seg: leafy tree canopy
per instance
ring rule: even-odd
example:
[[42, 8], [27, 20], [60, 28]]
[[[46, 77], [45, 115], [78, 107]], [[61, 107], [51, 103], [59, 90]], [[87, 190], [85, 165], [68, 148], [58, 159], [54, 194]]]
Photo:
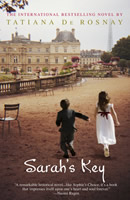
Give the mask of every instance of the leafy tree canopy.
[[6, 74], [9, 72], [9, 68], [5, 68], [4, 70]]
[[128, 38], [121, 38], [118, 42], [117, 40], [117, 44], [113, 47], [112, 52], [113, 56], [119, 56], [121, 60], [122, 59], [130, 60], [130, 36], [126, 37]]
[[43, 67], [42, 70], [44, 72], [48, 72], [48, 68], [47, 67]]
[[64, 66], [71, 66], [72, 64], [72, 62], [68, 62], [64, 63]]
[[127, 60], [123, 59], [120, 59], [119, 63], [118, 64], [119, 67], [123, 68], [127, 67]]
[[108, 52], [104, 52], [101, 56], [101, 60], [106, 63], [109, 63], [111, 59], [112, 55], [112, 53]]
[[127, 60], [126, 64], [127, 62], [127, 67], [130, 68], [130, 60]]

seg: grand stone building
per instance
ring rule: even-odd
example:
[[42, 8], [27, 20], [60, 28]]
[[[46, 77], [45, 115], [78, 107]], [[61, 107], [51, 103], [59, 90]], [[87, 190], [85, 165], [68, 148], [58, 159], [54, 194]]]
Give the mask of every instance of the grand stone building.
[[80, 63], [81, 67], [85, 67], [83, 66], [91, 64], [98, 62], [99, 61], [101, 61], [101, 56], [103, 52], [104, 51], [93, 49], [89, 50], [82, 50], [80, 53]]
[[19, 35], [17, 31], [14, 35], [13, 33], [12, 36], [11, 40], [5, 41], [0, 41], [0, 71], [3, 72], [7, 67], [10, 71], [15, 70], [19, 70], [23, 69], [25, 73], [26, 72], [31, 73], [35, 72], [36, 69], [41, 69], [42, 71], [42, 68], [47, 67], [49, 71], [53, 68], [57, 67], [59, 71], [60, 71], [63, 66], [65, 62], [71, 62], [71, 60], [72, 56], [76, 56], [80, 57], [80, 42], [75, 37], [75, 31], [73, 28], [71, 32], [69, 31], [61, 31], [58, 29], [56, 29], [56, 38], [51, 41], [52, 42], [33, 41], [31, 40], [31, 36], [32, 35], [28, 34], [28, 37], [22, 36], [24, 35]]

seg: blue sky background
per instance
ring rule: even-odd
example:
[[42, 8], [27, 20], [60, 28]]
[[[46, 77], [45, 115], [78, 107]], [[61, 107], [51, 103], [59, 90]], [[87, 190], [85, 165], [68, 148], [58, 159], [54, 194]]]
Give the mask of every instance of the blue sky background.
[[[99, 49], [107, 51], [108, 49], [108, 33], [109, 25], [102, 25], [102, 20], [114, 20], [116, 24], [112, 25], [113, 45], [121, 38], [130, 35], [130, 27], [129, 29], [130, 16], [129, 12], [130, 8], [130, 1], [128, 0], [68, 0], [64, 0], [66, 1], [60, 0], [29, 0], [29, 5], [23, 10], [17, 9], [16, 16], [7, 16], [7, 13], [0, 10], [0, 40], [11, 40], [11, 33], [13, 33], [17, 30], [20, 35], [28, 36], [28, 33], [31, 33], [31, 39], [37, 41], [41, 39], [44, 42], [49, 42], [56, 37], [56, 28], [58, 28], [62, 31], [66, 30], [70, 32], [73, 27], [75, 30], [75, 34], [76, 38], [80, 40], [81, 44], [81, 49]], [[89, 17], [60, 17], [62, 16], [56, 17], [17, 17], [18, 13], [59, 13], [59, 15], [62, 13], [95, 13], [96, 16]], [[100, 16], [96, 15], [99, 13], [112, 13], [115, 15], [112, 17]], [[35, 19], [39, 22], [39, 25], [27, 25], [28, 18], [32, 24]], [[40, 19], [46, 19], [47, 23], [46, 25], [40, 25]], [[62, 25], [61, 22], [63, 19], [67, 20], [67, 25]], [[88, 26], [87, 22], [89, 20], [93, 20], [93, 24]], [[117, 17], [115, 13], [122, 13], [124, 16]], [[16, 19], [19, 23], [17, 26], [12, 24]], [[85, 25], [80, 25], [80, 20], [85, 20]], [[20, 19], [24, 19], [25, 21], [24, 25], [21, 25]], [[119, 25], [118, 19], [123, 20], [122, 25]], [[7, 25], [7, 19], [11, 19], [10, 25]], [[49, 25], [50, 20], [53, 20], [54, 25]], [[95, 24], [98, 18], [100, 25]], [[69, 25], [69, 21], [73, 21], [73, 25]]]

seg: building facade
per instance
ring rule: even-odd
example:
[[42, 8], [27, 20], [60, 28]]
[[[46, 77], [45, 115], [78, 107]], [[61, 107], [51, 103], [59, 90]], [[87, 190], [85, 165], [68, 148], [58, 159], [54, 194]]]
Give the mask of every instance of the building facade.
[[101, 61], [101, 56], [103, 52], [104, 51], [92, 49], [90, 51], [88, 50], [82, 50], [80, 53], [80, 63], [81, 67], [85, 67], [83, 66], [88, 65], [95, 63], [99, 61]]
[[71, 32], [69, 31], [61, 31], [58, 29], [56, 29], [56, 38], [50, 42], [34, 41], [31, 40], [31, 36], [29, 33], [27, 39], [26, 37], [22, 35], [18, 35], [18, 33], [12, 34], [12, 36], [11, 40], [7, 41], [0, 41], [0, 71], [3, 72], [7, 69], [11, 71], [16, 70], [20, 71], [22, 70], [25, 72], [32, 73], [36, 71], [38, 69], [42, 70], [45, 66], [50, 72], [52, 70], [51, 69], [56, 67], [59, 72], [62, 68], [65, 62], [71, 62], [71, 57], [76, 56], [80, 57], [80, 42], [75, 37], [75, 31], [73, 28]]

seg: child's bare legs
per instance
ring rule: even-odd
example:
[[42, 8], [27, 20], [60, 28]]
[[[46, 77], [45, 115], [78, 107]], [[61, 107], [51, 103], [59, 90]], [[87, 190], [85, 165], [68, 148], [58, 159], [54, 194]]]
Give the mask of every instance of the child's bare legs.
[[105, 157], [109, 157], [110, 156], [109, 151], [109, 145], [108, 144], [104, 144], [104, 155]]
[[104, 144], [104, 149], [108, 149], [109, 151], [109, 145], [108, 144]]

